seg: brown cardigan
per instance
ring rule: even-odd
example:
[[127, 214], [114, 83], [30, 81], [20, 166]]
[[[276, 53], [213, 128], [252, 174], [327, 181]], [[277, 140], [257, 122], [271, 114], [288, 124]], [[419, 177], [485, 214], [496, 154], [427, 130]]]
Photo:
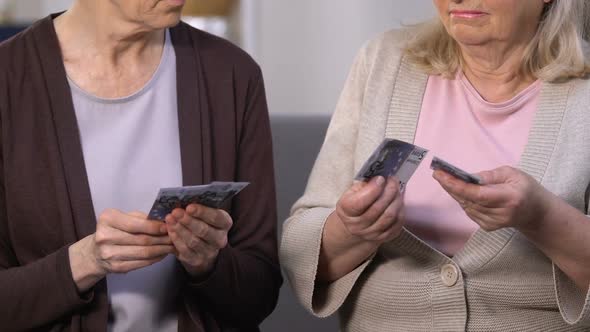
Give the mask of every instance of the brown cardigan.
[[[0, 119], [1, 123], [0, 220], [0, 324], [2, 331], [24, 330], [55, 331], [106, 331], [108, 304], [105, 279], [86, 294], [78, 294], [71, 275], [68, 254], [68, 245], [94, 232], [96, 223], [72, 100], [52, 19], [47, 17], [0, 46]], [[205, 281], [195, 282], [184, 276], [178, 302], [179, 331], [258, 330], [257, 325], [274, 309], [282, 280], [277, 257], [276, 228], [276, 209], [271, 139], [265, 93], [260, 69], [249, 56], [230, 43], [181, 23], [170, 31], [177, 58], [178, 111], [183, 183], [189, 185], [219, 181], [248, 181], [252, 184], [231, 203], [234, 226], [229, 234], [229, 246], [220, 252], [215, 270]]]

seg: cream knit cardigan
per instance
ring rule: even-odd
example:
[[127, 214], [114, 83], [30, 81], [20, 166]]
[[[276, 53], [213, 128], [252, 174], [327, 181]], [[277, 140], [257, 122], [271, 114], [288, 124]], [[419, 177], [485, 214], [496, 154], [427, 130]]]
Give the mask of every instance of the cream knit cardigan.
[[[324, 223], [342, 193], [351, 185], [353, 176], [384, 137], [413, 141], [428, 76], [404, 60], [401, 50], [409, 32], [391, 30], [365, 45], [356, 59], [336, 109], [304, 194], [293, 207], [291, 216], [284, 225], [280, 250], [281, 262], [295, 294], [304, 307], [318, 317], [326, 317], [338, 311], [343, 331], [590, 331], [590, 296], [576, 289], [569, 279], [541, 252], [521, 234], [513, 229], [504, 229], [493, 232], [478, 230], [453, 258], [449, 258], [429, 246], [406, 230], [396, 239], [381, 246], [376, 254], [349, 274], [330, 284], [324, 285], [315, 282], [320, 247]], [[545, 187], [587, 215], [590, 177], [590, 82], [581, 79], [563, 83], [544, 83], [536, 116], [519, 167], [539, 181]], [[441, 277], [441, 267], [451, 263], [460, 273], [454, 286], [446, 286]]]

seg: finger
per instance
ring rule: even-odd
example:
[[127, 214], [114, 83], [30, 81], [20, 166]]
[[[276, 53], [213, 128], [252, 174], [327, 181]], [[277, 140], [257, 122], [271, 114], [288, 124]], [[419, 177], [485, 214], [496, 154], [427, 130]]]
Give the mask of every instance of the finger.
[[468, 206], [474, 203], [471, 203], [473, 202], [467, 200], [467, 198], [458, 196], [458, 195], [448, 192], [447, 192], [451, 197], [452, 198], [464, 209]]
[[[213, 251], [218, 250], [206, 242], [202, 239], [196, 236], [187, 228], [183, 224], [179, 223], [172, 227], [170, 235], [172, 240], [178, 251], [181, 251], [181, 247], [186, 247], [186, 248], [194, 253], [205, 253], [209, 251]], [[178, 242], [182, 242], [183, 246], [177, 246]]]
[[113, 228], [132, 234], [145, 234], [157, 236], [165, 234], [167, 230], [163, 226], [161, 222], [147, 220], [147, 219], [123, 213], [121, 211], [113, 209], [106, 209], [99, 217], [99, 222], [107, 225]]
[[372, 205], [367, 210], [361, 217], [369, 220], [376, 221], [392, 203], [401, 198], [400, 187], [399, 180], [394, 177], [389, 177], [384, 191], [377, 201]]
[[432, 174], [439, 182], [447, 192], [452, 193], [467, 200], [474, 202], [482, 206], [494, 208], [502, 206], [510, 202], [514, 197], [514, 190], [508, 183], [512, 182], [519, 175], [517, 170], [511, 167], [504, 166], [493, 170], [477, 173], [478, 176], [481, 176], [486, 185], [478, 185], [466, 183], [447, 174], [441, 171], [436, 171]]
[[169, 245], [172, 243], [168, 235], [154, 236], [143, 234], [132, 234], [110, 227], [106, 227], [96, 232], [95, 237], [95, 242], [98, 244], [130, 245], [146, 246], [155, 245]]
[[488, 184], [501, 184], [510, 182], [515, 175], [518, 171], [511, 167], [507, 166], [503, 166], [492, 170], [480, 172], [475, 175], [479, 176], [483, 183]]
[[168, 256], [163, 254], [162, 256], [147, 260], [125, 261], [120, 261], [112, 262], [109, 268], [110, 272], [115, 273], [125, 273], [149, 266], [158, 262]]
[[467, 216], [476, 223], [485, 231], [492, 231], [496, 230], [500, 228], [498, 221], [492, 217], [479, 211], [472, 209], [467, 209], [466, 212]]
[[368, 228], [372, 227], [376, 223], [378, 222], [380, 218], [391, 205], [397, 200], [401, 200], [402, 198], [400, 191], [399, 182], [396, 178], [391, 177], [388, 181], [386, 188], [382, 196], [361, 216], [354, 218], [357, 220], [360, 234], [366, 234]]
[[139, 246], [125, 246], [109, 245], [111, 246], [99, 247], [99, 258], [104, 261], [122, 261], [145, 260], [150, 260], [168, 254], [174, 253], [174, 246], [170, 245]]
[[138, 218], [147, 219], [148, 215], [142, 212], [138, 211], [131, 211], [133, 212], [129, 212], [128, 215]]
[[359, 216], [365, 213], [365, 212], [382, 194], [385, 188], [386, 182], [385, 178], [381, 176], [373, 177], [368, 183], [359, 183], [355, 184], [342, 196], [340, 205], [344, 213], [348, 216]]
[[170, 230], [169, 234], [172, 241], [176, 250], [175, 255], [180, 258], [181, 257], [185, 258], [186, 257], [192, 257], [196, 256], [196, 252], [195, 254], [180, 237], [178, 233], [179, 232], [173, 231], [175, 230]]
[[507, 199], [500, 193], [498, 192], [498, 188], [494, 186], [485, 186], [468, 183], [454, 177], [446, 172], [439, 170], [435, 170], [433, 173], [433, 177], [438, 181], [445, 191], [446, 191], [459, 202], [466, 201], [473, 202], [485, 206], [493, 206], [501, 203]]
[[361, 236], [365, 236], [371, 239], [376, 239], [383, 233], [392, 228], [392, 226], [398, 223], [398, 218], [401, 211], [403, 205], [403, 201], [400, 195], [399, 199], [394, 200], [384, 211], [379, 217], [376, 222], [360, 234]]
[[202, 220], [194, 218], [187, 213], [185, 213], [181, 219], [177, 219], [182, 225], [192, 233], [192, 235], [197, 237], [211, 246], [219, 249], [224, 248], [227, 244], [227, 231], [219, 229], [212, 227], [208, 224]]
[[211, 226], [220, 229], [225, 230], [229, 230], [232, 226], [233, 222], [231, 217], [226, 211], [219, 209], [215, 209], [207, 207], [202, 205], [196, 204], [191, 204], [187, 206], [186, 211], [187, 214], [195, 218], [202, 220]]
[[397, 222], [392, 224], [390, 228], [375, 238], [374, 241], [380, 243], [391, 240], [399, 236], [403, 229], [403, 217], [400, 216]]

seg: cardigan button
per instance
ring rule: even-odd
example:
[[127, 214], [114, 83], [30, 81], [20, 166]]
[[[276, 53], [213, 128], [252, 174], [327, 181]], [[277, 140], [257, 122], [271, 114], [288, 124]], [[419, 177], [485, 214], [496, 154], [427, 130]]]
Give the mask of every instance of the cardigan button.
[[459, 277], [459, 273], [457, 268], [452, 264], [446, 264], [442, 266], [441, 271], [441, 279], [444, 285], [448, 287], [450, 287], [454, 286], [457, 282]]

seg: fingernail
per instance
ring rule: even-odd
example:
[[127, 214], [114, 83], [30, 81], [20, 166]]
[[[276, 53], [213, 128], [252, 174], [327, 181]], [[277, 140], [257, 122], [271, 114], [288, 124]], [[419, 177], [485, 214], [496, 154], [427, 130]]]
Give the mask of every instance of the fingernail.
[[195, 212], [196, 208], [197, 207], [193, 204], [192, 204], [188, 206], [187, 205], [186, 211], [187, 213], [192, 214]]
[[385, 178], [382, 176], [378, 176], [376, 180], [376, 184], [380, 186], [384, 184], [385, 182]]

